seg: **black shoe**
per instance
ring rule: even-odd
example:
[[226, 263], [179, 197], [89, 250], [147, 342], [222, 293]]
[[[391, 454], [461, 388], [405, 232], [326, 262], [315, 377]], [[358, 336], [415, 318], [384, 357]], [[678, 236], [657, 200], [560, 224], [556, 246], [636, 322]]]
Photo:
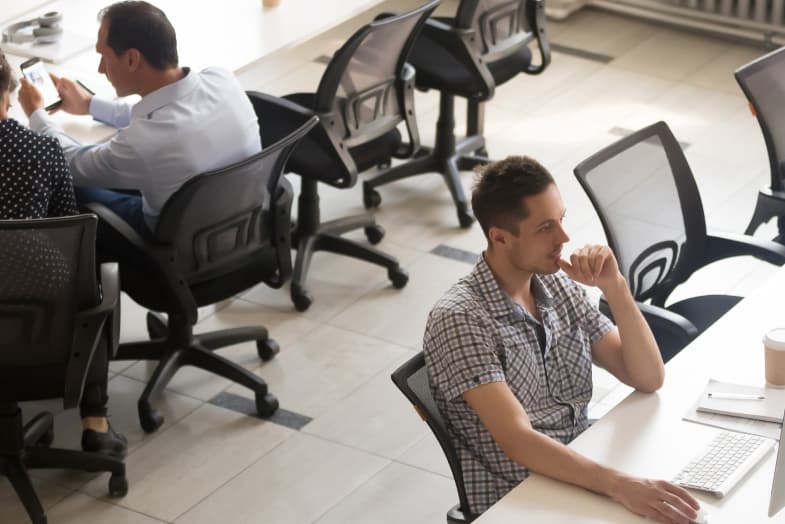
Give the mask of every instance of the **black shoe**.
[[84, 451], [101, 453], [113, 457], [123, 459], [127, 453], [127, 440], [125, 436], [116, 432], [110, 425], [107, 432], [99, 432], [89, 429], [84, 429], [82, 435], [81, 446]]

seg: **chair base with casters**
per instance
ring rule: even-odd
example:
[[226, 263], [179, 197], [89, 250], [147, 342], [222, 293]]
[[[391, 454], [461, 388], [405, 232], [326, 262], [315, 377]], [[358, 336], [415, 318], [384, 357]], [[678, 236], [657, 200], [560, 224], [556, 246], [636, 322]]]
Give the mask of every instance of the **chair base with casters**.
[[785, 192], [781, 191], [776, 191], [769, 188], [764, 188], [759, 191], [758, 197], [753, 215], [745, 231], [746, 235], [753, 235], [759, 226], [767, 222], [773, 218], [777, 218], [778, 234], [774, 240], [785, 245]]
[[469, 228], [475, 220], [464, 192], [460, 177], [460, 171], [468, 171], [491, 161], [487, 156], [482, 128], [482, 103], [469, 100], [469, 115], [467, 119], [467, 135], [458, 142], [454, 130], [455, 126], [454, 113], [455, 96], [443, 93], [440, 97], [440, 107], [436, 130], [435, 144], [433, 148], [424, 147], [410, 160], [401, 165], [386, 170], [363, 183], [363, 203], [367, 209], [378, 207], [381, 203], [381, 194], [374, 188], [399, 180], [426, 173], [437, 173], [441, 174], [449, 190], [456, 208], [459, 223], [462, 228]]
[[0, 405], [0, 473], [7, 477], [23, 504], [33, 524], [47, 524], [47, 518], [33, 486], [27, 470], [55, 468], [93, 472], [110, 472], [109, 493], [111, 497], [121, 497], [127, 494], [128, 484], [125, 474], [125, 465], [122, 459], [95, 453], [78, 450], [54, 449], [49, 447], [54, 439], [53, 416], [49, 413], [41, 413], [23, 426], [21, 410], [16, 402], [5, 402]]
[[159, 315], [148, 312], [147, 326], [151, 341], [121, 344], [113, 360], [157, 360], [158, 364], [155, 369], [138, 401], [138, 413], [142, 428], [148, 433], [156, 431], [164, 421], [163, 416], [151, 407], [150, 398], [162, 392], [178, 369], [188, 365], [196, 367], [235, 382], [254, 391], [257, 414], [265, 418], [273, 415], [279, 406], [278, 400], [269, 392], [266, 382], [260, 377], [214, 352], [216, 349], [247, 341], [256, 341], [258, 355], [264, 361], [270, 361], [279, 351], [279, 346], [274, 340], [269, 338], [267, 330], [262, 327], [245, 327], [229, 329], [194, 335], [191, 324], [176, 317], [170, 317], [168, 322]]
[[371, 212], [324, 222], [320, 221], [319, 200], [316, 180], [303, 177], [300, 196], [298, 198], [298, 211], [297, 226], [293, 236], [294, 245], [298, 247], [291, 283], [291, 298], [297, 311], [306, 311], [314, 300], [304, 285], [313, 255], [319, 251], [329, 252], [359, 259], [387, 268], [388, 277], [396, 289], [404, 288], [408, 281], [408, 274], [400, 265], [396, 258], [372, 247], [363, 245], [340, 236], [345, 233], [362, 228], [371, 244], [378, 244], [384, 236], [384, 229], [376, 223]]

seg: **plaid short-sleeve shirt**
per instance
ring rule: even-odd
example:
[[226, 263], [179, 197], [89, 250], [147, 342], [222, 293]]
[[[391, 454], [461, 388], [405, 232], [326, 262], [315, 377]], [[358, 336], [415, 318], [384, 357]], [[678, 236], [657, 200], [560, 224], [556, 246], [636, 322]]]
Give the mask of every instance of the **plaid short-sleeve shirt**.
[[[587, 428], [587, 409], [592, 393], [591, 346], [614, 327], [589, 300], [583, 288], [561, 273], [533, 276], [532, 287], [542, 323], [518, 305], [500, 288], [483, 257], [471, 273], [453, 286], [436, 304], [430, 314], [424, 336], [424, 352], [433, 394], [458, 451], [471, 513], [481, 513], [528, 476], [528, 471], [507, 457], [471, 408], [461, 397], [464, 393], [481, 384], [502, 381], [506, 382], [527, 413], [535, 430], [566, 444]], [[544, 333], [544, 349], [538, 340], [538, 330]]]

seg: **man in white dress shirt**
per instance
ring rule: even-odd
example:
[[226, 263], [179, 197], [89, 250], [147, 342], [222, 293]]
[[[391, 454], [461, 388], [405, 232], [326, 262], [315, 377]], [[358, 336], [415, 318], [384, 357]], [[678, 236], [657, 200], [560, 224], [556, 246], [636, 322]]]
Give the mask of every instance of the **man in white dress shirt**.
[[[19, 102], [30, 119], [30, 127], [34, 130], [57, 138], [64, 150], [77, 190], [78, 203], [99, 202], [108, 206], [145, 237], [154, 232], [158, 216], [167, 199], [193, 176], [243, 160], [261, 151], [258, 123], [253, 108], [235, 77], [225, 69], [211, 68], [198, 72], [179, 66], [175, 31], [164, 12], [146, 2], [127, 1], [114, 4], [102, 11], [96, 49], [101, 57], [98, 71], [106, 76], [120, 97], [137, 94], [143, 98], [134, 105], [103, 100], [88, 93], [72, 80], [52, 76], [63, 101], [60, 109], [73, 114], [91, 114], [95, 119], [120, 129], [111, 140], [100, 144], [84, 145], [66, 134], [49, 116], [43, 108], [43, 99], [34, 85], [24, 81], [19, 94]], [[104, 246], [108, 252], [113, 252], [112, 246]]]

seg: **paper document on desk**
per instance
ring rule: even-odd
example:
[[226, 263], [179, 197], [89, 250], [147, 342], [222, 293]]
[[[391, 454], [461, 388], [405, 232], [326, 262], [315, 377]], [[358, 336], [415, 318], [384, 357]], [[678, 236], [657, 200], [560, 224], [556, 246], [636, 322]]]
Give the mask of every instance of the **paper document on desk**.
[[698, 403], [697, 411], [757, 420], [768, 422], [782, 423], [785, 406], [785, 389], [777, 389], [733, 384], [718, 381], [711, 379], [700, 397]]
[[[684, 416], [684, 420], [719, 428], [776, 439], [779, 439], [781, 424], [776, 422], [769, 422], [751, 418], [716, 413], [700, 410], [700, 407], [708, 397], [708, 392], [720, 392], [742, 394], [758, 394], [754, 391], [742, 391], [738, 389], [731, 390], [731, 388], [743, 388], [761, 390], [765, 389], [724, 383], [710, 379], [701, 395]], [[766, 389], [762, 394], [766, 396], [769, 391], [780, 391]], [[735, 402], [759, 402], [757, 401], [744, 401], [739, 400]], [[782, 419], [782, 410], [778, 419]]]

